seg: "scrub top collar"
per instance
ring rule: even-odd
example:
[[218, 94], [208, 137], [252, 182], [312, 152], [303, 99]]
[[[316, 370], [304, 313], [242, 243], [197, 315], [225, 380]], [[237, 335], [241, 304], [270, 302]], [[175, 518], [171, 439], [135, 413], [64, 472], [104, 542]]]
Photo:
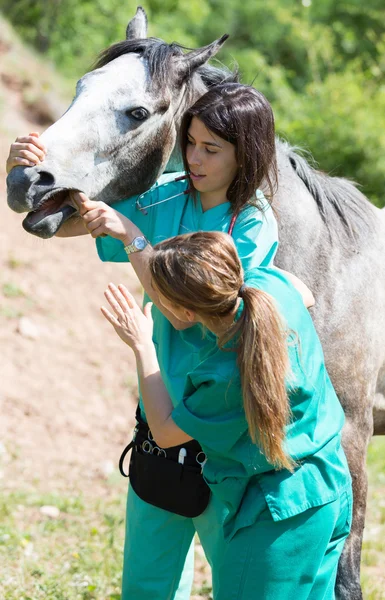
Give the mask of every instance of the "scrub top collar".
[[204, 216], [209, 215], [210, 217], [214, 216], [219, 218], [228, 214], [231, 210], [231, 205], [229, 201], [227, 201], [216, 206], [210, 208], [203, 212], [203, 210], [200, 193], [199, 192], [195, 194], [196, 200], [196, 208], [197, 212], [200, 216]]

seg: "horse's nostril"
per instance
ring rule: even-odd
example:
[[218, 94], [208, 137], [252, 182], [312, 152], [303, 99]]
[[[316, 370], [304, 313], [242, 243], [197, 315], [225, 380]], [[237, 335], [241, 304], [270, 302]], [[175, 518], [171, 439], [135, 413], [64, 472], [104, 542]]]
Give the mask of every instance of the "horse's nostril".
[[34, 184], [45, 186], [51, 186], [54, 184], [55, 180], [53, 175], [49, 173], [44, 171], [40, 171], [39, 174], [39, 178], [37, 182]]

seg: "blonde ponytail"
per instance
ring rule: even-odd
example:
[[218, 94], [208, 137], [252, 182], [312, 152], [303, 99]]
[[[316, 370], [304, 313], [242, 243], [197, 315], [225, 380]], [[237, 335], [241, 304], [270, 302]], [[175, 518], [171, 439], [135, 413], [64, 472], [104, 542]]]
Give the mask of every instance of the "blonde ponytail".
[[230, 329], [222, 343], [235, 335], [238, 339], [237, 348], [238, 362], [241, 378], [244, 409], [249, 428], [250, 436], [254, 443], [258, 443], [266, 457], [277, 469], [285, 468], [292, 471], [296, 463], [284, 452], [285, 427], [290, 420], [290, 409], [286, 386], [286, 378], [289, 368], [286, 333], [272, 297], [261, 290], [243, 285], [240, 292], [245, 304], [241, 317]]

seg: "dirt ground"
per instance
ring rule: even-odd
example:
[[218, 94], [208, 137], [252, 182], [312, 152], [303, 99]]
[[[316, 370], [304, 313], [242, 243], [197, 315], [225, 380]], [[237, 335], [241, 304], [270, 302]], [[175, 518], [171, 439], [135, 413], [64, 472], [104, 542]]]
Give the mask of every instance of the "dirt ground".
[[[38, 484], [39, 489], [64, 489], [68, 487], [87, 490], [90, 486], [101, 485], [117, 461], [121, 450], [129, 438], [133, 421], [136, 391], [136, 382], [133, 357], [100, 313], [99, 308], [103, 301], [103, 291], [109, 281], [124, 282], [140, 299], [140, 287], [130, 265], [103, 264], [98, 258], [92, 238], [87, 235], [78, 238], [42, 240], [27, 234], [21, 226], [23, 216], [10, 211], [6, 201], [5, 162], [9, 146], [16, 136], [34, 130], [43, 132], [45, 118], [25, 106], [23, 90], [25, 83], [22, 78], [10, 75], [0, 62], [0, 266], [0, 343], [1, 353], [0, 376], [0, 442], [4, 456], [1, 475], [5, 486], [18, 488]], [[0, 60], [10, 52], [10, 46], [3, 43], [0, 47]]]

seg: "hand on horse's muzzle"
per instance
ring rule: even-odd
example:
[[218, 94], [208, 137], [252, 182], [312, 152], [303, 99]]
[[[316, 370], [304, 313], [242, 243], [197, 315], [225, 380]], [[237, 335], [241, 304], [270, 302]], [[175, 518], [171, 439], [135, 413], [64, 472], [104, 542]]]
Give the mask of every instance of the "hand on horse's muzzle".
[[[69, 195], [71, 205], [78, 210], [80, 215], [82, 216], [90, 209], [86, 203], [91, 202], [87, 196], [84, 193], [77, 190], [70, 190]], [[95, 204], [97, 203], [92, 203]]]

